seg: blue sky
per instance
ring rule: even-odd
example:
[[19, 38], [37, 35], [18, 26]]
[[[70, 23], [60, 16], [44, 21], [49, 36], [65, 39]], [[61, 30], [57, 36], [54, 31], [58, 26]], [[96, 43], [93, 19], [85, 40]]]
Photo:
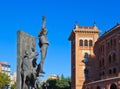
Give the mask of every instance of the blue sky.
[[[48, 34], [48, 38], [50, 42], [50, 45], [48, 49], [48, 53], [45, 62], [44, 67], [45, 73], [46, 71], [45, 77], [50, 74], [55, 74], [59, 75], [63, 74], [66, 76], [71, 76], [71, 70], [70, 68], [71, 64], [71, 60], [70, 43], [68, 40], [68, 38], [71, 32], [74, 27], [76, 20], [80, 26], [92, 26], [95, 21], [97, 25], [100, 30], [102, 30], [102, 34], [106, 31], [113, 27], [116, 23], [120, 23], [120, 5], [119, 7], [120, 0], [1, 0], [0, 3], [0, 61], [6, 61], [11, 65], [12, 71], [12, 72], [16, 71], [16, 61], [17, 55], [16, 57], [17, 46], [16, 48], [17, 40], [17, 36], [16, 34], [17, 30], [22, 30], [36, 37], [37, 37], [39, 31], [41, 27], [41, 16], [44, 15], [46, 16], [47, 24], [47, 28], [49, 32]], [[37, 44], [37, 50], [39, 53], [39, 49]]]

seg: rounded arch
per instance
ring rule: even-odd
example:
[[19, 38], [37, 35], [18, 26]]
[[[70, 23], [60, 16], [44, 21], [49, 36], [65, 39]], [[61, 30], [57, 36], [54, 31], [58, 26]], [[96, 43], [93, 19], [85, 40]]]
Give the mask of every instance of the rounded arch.
[[101, 59], [99, 62], [99, 67], [101, 67], [102, 66]]
[[100, 86], [96, 86], [98, 87], [95, 89], [101, 89]]
[[89, 40], [89, 46], [93, 46], [93, 41], [91, 40]]
[[112, 57], [113, 55], [113, 62], [117, 61], [116, 60], [116, 55], [114, 51]]
[[117, 51], [113, 50], [109, 52], [108, 55], [108, 60], [107, 60], [109, 64], [111, 64], [116, 63], [117, 59], [116, 56], [116, 52]]
[[110, 89], [117, 89], [117, 88], [116, 84], [111, 84]]
[[103, 77], [105, 74], [104, 70], [102, 73]]
[[113, 72], [115, 75], [116, 71], [116, 68], [113, 68]]
[[83, 46], [83, 40], [81, 38], [79, 45], [82, 46]]
[[84, 40], [84, 46], [88, 46], [88, 40]]
[[108, 58], [110, 64], [112, 62], [112, 58], [110, 54]]
[[110, 43], [112, 47], [113, 44], [113, 40], [111, 38]]
[[105, 63], [104, 62], [104, 58], [102, 58], [102, 65], [103, 67]]
[[110, 68], [109, 70], [109, 74], [112, 74], [112, 70]]

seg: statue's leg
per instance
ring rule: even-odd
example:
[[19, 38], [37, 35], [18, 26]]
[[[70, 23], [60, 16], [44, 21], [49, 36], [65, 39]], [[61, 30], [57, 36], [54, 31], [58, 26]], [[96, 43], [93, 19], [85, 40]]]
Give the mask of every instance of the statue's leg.
[[25, 89], [25, 77], [27, 76], [23, 75], [24, 76], [23, 79], [23, 89]]
[[36, 82], [35, 80], [34, 83], [34, 89], [37, 89]]
[[47, 53], [47, 49], [48, 45], [46, 44], [44, 44], [41, 48], [41, 55], [40, 68], [42, 72], [43, 70], [43, 66], [45, 58]]
[[21, 89], [23, 89], [23, 88], [24, 76], [25, 75], [21, 74]]
[[31, 71], [30, 76], [30, 81], [31, 89], [34, 89], [35, 85], [36, 76], [37, 76], [35, 72], [33, 71]]
[[26, 81], [27, 75], [25, 71], [24, 76], [24, 80], [23, 85], [24, 83], [23, 89], [28, 89], [29, 85], [28, 86], [28, 81]]

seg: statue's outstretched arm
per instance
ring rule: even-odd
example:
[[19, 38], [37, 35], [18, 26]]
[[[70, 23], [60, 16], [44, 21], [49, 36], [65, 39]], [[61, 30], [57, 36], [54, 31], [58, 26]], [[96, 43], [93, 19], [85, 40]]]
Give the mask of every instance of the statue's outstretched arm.
[[42, 24], [42, 28], [44, 31], [46, 24], [46, 20], [45, 16], [42, 16], [42, 22], [43, 20]]
[[43, 33], [43, 32], [46, 28], [46, 20], [45, 16], [42, 16], [42, 27], [38, 35], [39, 38]]

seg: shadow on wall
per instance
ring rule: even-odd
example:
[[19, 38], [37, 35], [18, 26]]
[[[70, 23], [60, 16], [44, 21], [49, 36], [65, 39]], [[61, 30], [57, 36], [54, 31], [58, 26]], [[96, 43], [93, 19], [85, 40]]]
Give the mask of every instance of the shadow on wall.
[[[86, 88], [85, 84], [86, 84], [92, 81], [94, 79], [91, 78], [91, 74], [92, 76], [94, 72], [92, 68], [93, 66], [92, 62], [93, 63], [95, 62], [93, 62], [95, 58], [95, 56], [92, 56], [87, 53], [85, 53], [84, 58], [84, 60], [82, 61], [85, 65], [84, 73], [85, 81], [84, 81], [82, 89], [88, 89], [90, 88]], [[98, 87], [98, 89], [99, 89], [99, 88]]]

